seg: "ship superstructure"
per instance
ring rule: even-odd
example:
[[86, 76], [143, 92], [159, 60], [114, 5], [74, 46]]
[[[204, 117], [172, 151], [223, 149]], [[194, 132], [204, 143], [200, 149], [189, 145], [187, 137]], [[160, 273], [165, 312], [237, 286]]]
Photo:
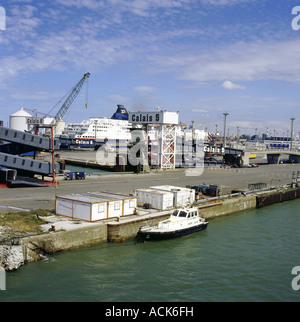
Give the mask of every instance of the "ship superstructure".
[[130, 131], [131, 125], [126, 117], [127, 112], [123, 105], [118, 105], [117, 113], [114, 113], [112, 118], [100, 117], [93, 117], [88, 120], [85, 120], [79, 123], [71, 123], [67, 124], [62, 134], [65, 135], [73, 141], [76, 146], [85, 147], [94, 147], [95, 141], [100, 142], [116, 142], [117, 140], [122, 141], [131, 141], [131, 136]]

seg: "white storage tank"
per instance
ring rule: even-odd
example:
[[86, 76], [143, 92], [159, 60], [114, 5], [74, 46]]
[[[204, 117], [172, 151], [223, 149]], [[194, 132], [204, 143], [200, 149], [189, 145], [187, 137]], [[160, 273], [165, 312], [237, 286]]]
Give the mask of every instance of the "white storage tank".
[[166, 185], [161, 185], [163, 186], [158, 186], [150, 187], [151, 190], [170, 192], [173, 194], [174, 207], [178, 207], [187, 206], [193, 204], [195, 200], [195, 191], [194, 189], [186, 188], [179, 187]]
[[60, 120], [56, 123], [55, 130], [55, 134], [57, 135], [61, 135], [65, 128], [65, 122], [61, 120]]
[[145, 206], [143, 205], [148, 204], [152, 207], [150, 208], [161, 210], [166, 210], [172, 208], [173, 208], [173, 193], [171, 192], [163, 191], [159, 191], [148, 189], [136, 189], [134, 192], [135, 196], [137, 196], [138, 204], [138, 206]]
[[12, 129], [22, 131], [27, 131], [28, 129], [27, 119], [33, 116], [28, 113], [22, 108], [20, 110], [13, 114], [9, 116], [9, 128]]
[[130, 215], [134, 215], [137, 205], [137, 197], [124, 195], [107, 192], [89, 192], [82, 194], [75, 194], [63, 196], [57, 196], [56, 201], [55, 210], [57, 215], [78, 219], [91, 222]]

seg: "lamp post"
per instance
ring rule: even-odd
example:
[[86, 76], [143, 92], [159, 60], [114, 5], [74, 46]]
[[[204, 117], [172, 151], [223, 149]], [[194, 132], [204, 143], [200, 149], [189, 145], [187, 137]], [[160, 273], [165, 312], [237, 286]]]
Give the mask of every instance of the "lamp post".
[[224, 149], [226, 145], [226, 122], [227, 116], [230, 114], [228, 113], [223, 113], [224, 117], [225, 117], [224, 122]]
[[191, 121], [192, 125], [192, 152], [194, 152], [194, 120]]
[[98, 120], [96, 120], [94, 121], [95, 131], [95, 141], [96, 143], [97, 135], [97, 126]]
[[257, 142], [257, 128], [255, 128], [255, 145]]
[[293, 116], [291, 119], [292, 123], [291, 124], [291, 141], [290, 150], [294, 149], [293, 148], [293, 123], [295, 119]]

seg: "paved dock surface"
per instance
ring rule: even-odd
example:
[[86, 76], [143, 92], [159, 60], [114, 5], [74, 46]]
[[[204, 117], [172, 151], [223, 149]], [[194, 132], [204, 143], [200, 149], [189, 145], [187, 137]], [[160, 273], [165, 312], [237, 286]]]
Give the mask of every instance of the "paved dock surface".
[[0, 200], [1, 210], [4, 206], [15, 207], [25, 209], [55, 209], [55, 196], [75, 193], [79, 193], [101, 191], [108, 191], [126, 194], [131, 194], [136, 188], [147, 188], [151, 186], [164, 185], [171, 185], [184, 187], [188, 185], [209, 184], [222, 186], [222, 194], [230, 193], [234, 189], [248, 189], [248, 184], [264, 182], [271, 186], [278, 186], [291, 183], [292, 173], [300, 170], [300, 165], [296, 164], [280, 164], [276, 165], [262, 165], [257, 168], [233, 168], [229, 169], [217, 168], [205, 168], [203, 174], [199, 176], [187, 176], [184, 169], [180, 169], [165, 171], [153, 171], [149, 173], [141, 174], [109, 174], [94, 176], [89, 176], [84, 180], [68, 181], [64, 180], [61, 176], [57, 178], [59, 183], [58, 185], [52, 185], [48, 187], [0, 188]]

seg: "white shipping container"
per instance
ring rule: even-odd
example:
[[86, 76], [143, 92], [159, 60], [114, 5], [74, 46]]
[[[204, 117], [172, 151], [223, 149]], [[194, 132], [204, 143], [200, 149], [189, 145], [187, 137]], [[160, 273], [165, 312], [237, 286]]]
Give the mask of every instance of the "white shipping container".
[[166, 210], [173, 207], [174, 202], [173, 201], [173, 193], [165, 191], [159, 191], [148, 189], [136, 189], [135, 192], [136, 197], [137, 195], [138, 205], [140, 206], [144, 206], [144, 204], [150, 204], [152, 208], [160, 210]]
[[173, 198], [174, 204], [173, 202], [173, 207], [180, 207], [190, 205], [194, 203], [195, 199], [195, 190], [193, 189], [180, 187], [165, 185], [161, 185], [163, 186], [158, 186], [150, 187], [151, 190], [170, 192], [173, 194]]
[[56, 214], [59, 215], [76, 219], [92, 222], [116, 217], [120, 217], [134, 214], [137, 206], [137, 198], [133, 196], [122, 195], [106, 192], [90, 192], [83, 194], [75, 194], [64, 196], [56, 196]]

